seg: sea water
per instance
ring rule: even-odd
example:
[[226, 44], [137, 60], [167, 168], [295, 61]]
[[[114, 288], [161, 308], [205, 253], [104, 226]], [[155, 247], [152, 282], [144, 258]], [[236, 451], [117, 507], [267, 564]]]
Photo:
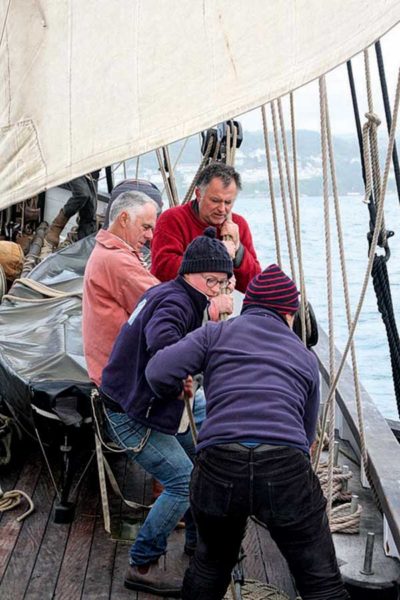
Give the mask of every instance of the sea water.
[[[371, 278], [370, 278], [367, 291], [355, 336], [355, 342], [360, 378], [364, 385], [386, 418], [399, 419], [393, 387], [389, 352], [385, 329], [379, 312]], [[323, 199], [319, 197], [300, 197], [300, 219], [303, 261], [308, 301], [312, 303], [319, 324], [327, 331], [328, 327], [327, 304], [325, 241]], [[369, 230], [369, 209], [360, 196], [346, 196], [340, 198], [340, 205], [352, 315], [356, 310], [368, 261], [368, 244], [366, 235]], [[258, 255], [263, 268], [276, 260], [275, 244], [270, 199], [261, 193], [254, 197], [239, 196], [235, 204], [235, 211], [245, 216], [249, 223]], [[394, 310], [400, 328], [400, 223], [400, 205], [396, 195], [388, 195], [385, 200], [385, 217], [386, 229], [395, 231], [395, 236], [389, 239], [391, 254], [388, 264]], [[344, 349], [348, 334], [340, 266], [333, 203], [330, 207], [333, 283], [334, 329], [335, 343], [340, 350]], [[279, 214], [279, 226], [283, 269], [290, 275], [290, 269], [283, 217]], [[292, 244], [294, 249], [294, 238], [292, 229]]]

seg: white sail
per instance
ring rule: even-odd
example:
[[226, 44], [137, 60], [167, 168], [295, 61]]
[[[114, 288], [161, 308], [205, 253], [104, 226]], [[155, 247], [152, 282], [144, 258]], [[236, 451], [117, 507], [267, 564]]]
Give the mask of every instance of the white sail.
[[45, 189], [102, 166], [137, 155], [184, 137], [260, 105], [308, 82], [343, 62], [369, 45], [400, 21], [400, 0], [189, 0], [0, 0], [0, 209]]

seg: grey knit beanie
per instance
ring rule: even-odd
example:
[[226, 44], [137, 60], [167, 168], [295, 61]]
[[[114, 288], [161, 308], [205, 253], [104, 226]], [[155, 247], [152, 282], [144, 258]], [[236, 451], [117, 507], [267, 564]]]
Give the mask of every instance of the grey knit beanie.
[[205, 230], [203, 235], [196, 238], [187, 246], [179, 271], [180, 275], [191, 273], [218, 272], [225, 273], [230, 277], [233, 275], [233, 264], [228, 252], [222, 242], [216, 239], [216, 229], [213, 227], [209, 227]]

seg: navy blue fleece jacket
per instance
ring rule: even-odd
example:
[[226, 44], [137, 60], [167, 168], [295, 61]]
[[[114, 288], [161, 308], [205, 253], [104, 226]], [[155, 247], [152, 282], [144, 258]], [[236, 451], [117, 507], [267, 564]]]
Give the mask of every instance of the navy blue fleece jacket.
[[100, 390], [109, 398], [120, 405], [127, 414], [142, 424], [167, 434], [175, 434], [178, 430], [184, 406], [183, 400], [177, 400], [178, 393], [173, 390], [160, 397], [156, 397], [146, 381], [145, 368], [152, 355], [162, 348], [177, 341], [202, 324], [204, 312], [209, 303], [207, 297], [186, 282], [183, 277], [179, 276], [174, 280], [154, 286], [143, 295], [127, 323], [123, 325], [114, 345], [107, 365], [103, 371]]

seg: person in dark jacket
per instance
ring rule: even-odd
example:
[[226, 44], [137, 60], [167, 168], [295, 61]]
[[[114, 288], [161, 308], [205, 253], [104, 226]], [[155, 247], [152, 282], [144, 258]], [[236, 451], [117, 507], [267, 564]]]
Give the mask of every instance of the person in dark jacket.
[[303, 600], [344, 600], [348, 598], [341, 579], [326, 513], [326, 502], [310, 463], [310, 447], [314, 439], [319, 405], [319, 376], [316, 358], [292, 331], [293, 319], [299, 305], [297, 286], [275, 265], [271, 265], [248, 284], [241, 315], [226, 322], [206, 325], [173, 345], [158, 352], [148, 363], [146, 374], [149, 383], [156, 396], [178, 395], [182, 388], [182, 379], [203, 370], [207, 413], [198, 437], [197, 457], [190, 488], [191, 507], [198, 529], [199, 538], [194, 557], [185, 576], [182, 596], [183, 600], [221, 600], [229, 584], [231, 570], [237, 560], [248, 517], [253, 516], [268, 529], [287, 561]]
[[56, 250], [59, 244], [61, 233], [67, 224], [71, 217], [78, 213], [79, 217], [78, 230], [77, 234], [79, 240], [96, 232], [97, 228], [96, 221], [97, 199], [97, 183], [100, 171], [93, 172], [76, 178], [67, 183], [66, 186], [72, 193], [72, 195], [60, 211], [50, 225], [45, 237], [45, 240], [53, 250]]
[[[189, 507], [189, 484], [194, 455], [194, 446], [184, 414], [184, 403], [178, 392], [156, 398], [146, 381], [145, 368], [150, 358], [158, 350], [182, 338], [189, 332], [201, 326], [211, 298], [215, 297], [226, 305], [220, 311], [232, 313], [232, 301], [230, 297], [218, 295], [233, 273], [232, 261], [224, 245], [215, 238], [216, 232], [212, 228], [196, 239], [187, 247], [180, 269], [180, 274], [175, 280], [155, 286], [144, 294], [126, 324], [122, 327], [102, 376], [100, 393], [106, 408], [109, 432], [112, 438], [134, 458], [141, 466], [164, 486], [164, 490], [153, 505], [130, 551], [130, 563], [124, 584], [130, 589], [168, 596], [180, 595], [184, 571], [165, 569], [163, 560], [159, 560], [166, 550], [167, 538]], [[185, 554], [192, 554], [197, 540], [195, 525], [187, 514]]]

